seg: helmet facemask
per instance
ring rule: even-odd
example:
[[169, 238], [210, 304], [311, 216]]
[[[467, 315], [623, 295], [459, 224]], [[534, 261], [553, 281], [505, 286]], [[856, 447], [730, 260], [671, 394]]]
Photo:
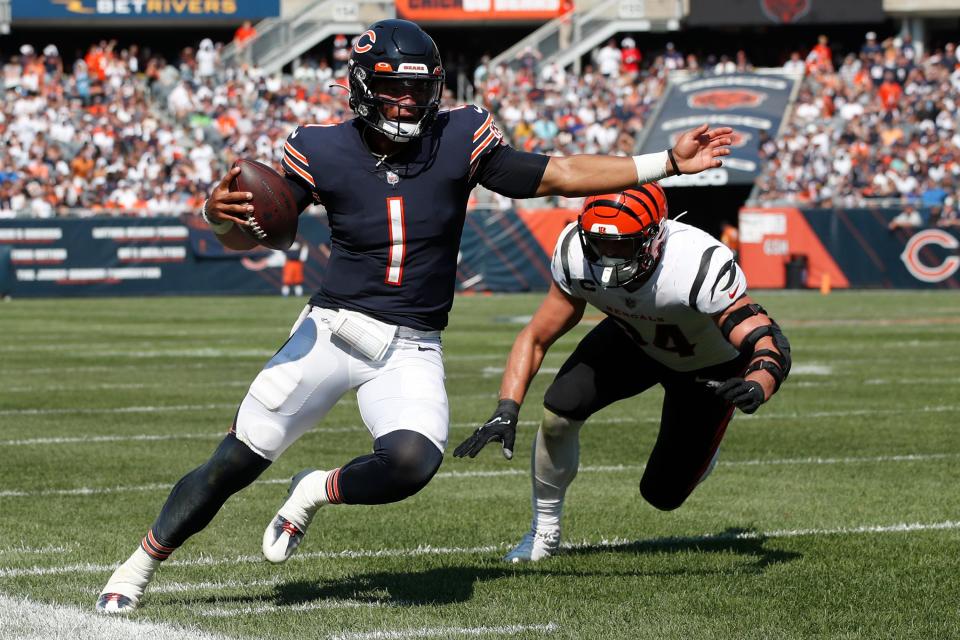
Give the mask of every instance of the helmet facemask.
[[611, 232], [609, 226], [593, 225], [604, 229], [585, 230], [581, 225], [579, 230], [582, 247], [594, 279], [604, 288], [614, 288], [626, 286], [632, 282], [649, 274], [657, 264], [656, 247], [661, 228], [660, 224], [651, 224], [638, 234], [622, 234]]
[[403, 73], [375, 72], [351, 61], [349, 74], [351, 107], [364, 122], [393, 141], [404, 142], [422, 136], [437, 115], [443, 88], [443, 70], [437, 75]]

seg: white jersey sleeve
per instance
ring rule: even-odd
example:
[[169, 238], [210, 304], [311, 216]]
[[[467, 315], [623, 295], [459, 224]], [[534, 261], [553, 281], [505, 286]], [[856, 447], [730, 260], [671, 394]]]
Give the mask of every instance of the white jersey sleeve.
[[731, 249], [717, 242], [706, 248], [700, 256], [699, 268], [690, 290], [689, 305], [693, 310], [709, 315], [714, 315], [722, 312], [746, 293], [747, 283], [743, 271], [737, 264]]
[[[572, 282], [572, 268], [576, 269], [581, 266], [579, 252], [574, 251], [579, 245], [579, 239], [576, 222], [572, 222], [564, 228], [558, 237], [554, 250], [551, 262], [551, 271], [553, 280], [562, 291], [571, 296], [580, 297], [573, 291]], [[577, 247], [571, 247], [571, 243], [577, 243]]]

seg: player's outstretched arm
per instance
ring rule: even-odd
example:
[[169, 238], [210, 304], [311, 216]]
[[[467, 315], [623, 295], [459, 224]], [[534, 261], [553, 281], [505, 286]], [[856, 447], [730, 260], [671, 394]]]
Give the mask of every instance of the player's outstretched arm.
[[574, 197], [616, 192], [677, 174], [693, 174], [722, 166], [722, 157], [730, 154], [731, 134], [733, 130], [727, 127], [709, 129], [707, 123], [682, 134], [672, 150], [629, 157], [590, 155], [580, 155], [550, 158], [537, 191], [536, 196], [559, 195]]
[[775, 321], [767, 315], [765, 310], [745, 295], [714, 319], [728, 341], [737, 349], [752, 356], [744, 376], [729, 379], [716, 387], [716, 393], [732, 403], [746, 413], [753, 413], [777, 391], [788, 375], [791, 365], [791, 351], [789, 342]]
[[239, 167], [233, 167], [221, 180], [214, 189], [210, 196], [205, 202], [201, 213], [203, 218], [215, 233], [219, 241], [228, 248], [238, 250], [250, 249], [258, 246], [257, 242], [240, 230], [236, 225], [250, 225], [246, 217], [237, 217], [252, 210], [252, 194], [248, 192], [230, 192], [229, 185], [232, 179], [240, 173]]
[[475, 457], [484, 446], [492, 441], [502, 442], [504, 458], [512, 459], [519, 410], [532, 379], [540, 368], [544, 357], [551, 345], [580, 321], [586, 305], [585, 301], [569, 296], [553, 283], [545, 299], [531, 320], [517, 336], [509, 355], [502, 380], [498, 405], [492, 417], [454, 450], [455, 457]]

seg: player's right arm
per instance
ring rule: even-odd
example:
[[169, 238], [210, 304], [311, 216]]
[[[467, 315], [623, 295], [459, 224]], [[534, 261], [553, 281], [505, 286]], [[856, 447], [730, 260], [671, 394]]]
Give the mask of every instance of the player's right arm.
[[541, 305], [531, 320], [517, 336], [510, 352], [502, 379], [498, 406], [492, 417], [454, 450], [454, 457], [475, 457], [486, 444], [493, 441], [502, 442], [504, 457], [512, 460], [519, 410], [531, 381], [538, 371], [549, 348], [556, 340], [578, 324], [583, 315], [586, 302], [567, 293], [555, 281]]
[[499, 397], [501, 401], [508, 400], [522, 404], [531, 381], [538, 371], [547, 352], [554, 342], [578, 324], [584, 313], [586, 302], [582, 299], [571, 296], [565, 292], [554, 282], [544, 300], [531, 320], [517, 336], [510, 352], [502, 379]]

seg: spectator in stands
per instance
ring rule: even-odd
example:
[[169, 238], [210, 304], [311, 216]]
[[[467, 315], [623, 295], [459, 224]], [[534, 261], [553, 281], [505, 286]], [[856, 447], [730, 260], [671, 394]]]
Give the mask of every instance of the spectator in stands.
[[210, 38], [205, 38], [201, 41], [195, 57], [197, 70], [196, 73], [198, 80], [202, 82], [212, 80], [216, 74], [219, 63], [219, 54]]
[[907, 206], [898, 214], [892, 219], [888, 226], [891, 231], [900, 229], [907, 230], [912, 230], [922, 226], [923, 222], [922, 218], [918, 210], [911, 206]]
[[630, 37], [626, 37], [621, 42], [621, 68], [624, 74], [631, 76], [636, 76], [640, 70], [640, 64], [642, 60], [642, 55], [637, 47], [634, 39]]
[[600, 73], [607, 78], [615, 78], [619, 77], [622, 58], [622, 52], [616, 45], [615, 40], [611, 38], [604, 47], [601, 48], [594, 53], [594, 59]]
[[251, 40], [257, 36], [257, 31], [250, 20], [244, 20], [239, 28], [237, 28], [234, 34], [233, 43], [239, 47], [245, 47], [249, 42]]
[[673, 42], [666, 42], [665, 52], [663, 56], [663, 64], [665, 69], [670, 70], [680, 69], [684, 67], [684, 58], [682, 54], [677, 51]]
[[832, 52], [829, 43], [829, 38], [825, 35], [819, 35], [817, 46], [814, 46], [807, 58], [807, 62], [808, 72], [828, 72], [833, 71]]

